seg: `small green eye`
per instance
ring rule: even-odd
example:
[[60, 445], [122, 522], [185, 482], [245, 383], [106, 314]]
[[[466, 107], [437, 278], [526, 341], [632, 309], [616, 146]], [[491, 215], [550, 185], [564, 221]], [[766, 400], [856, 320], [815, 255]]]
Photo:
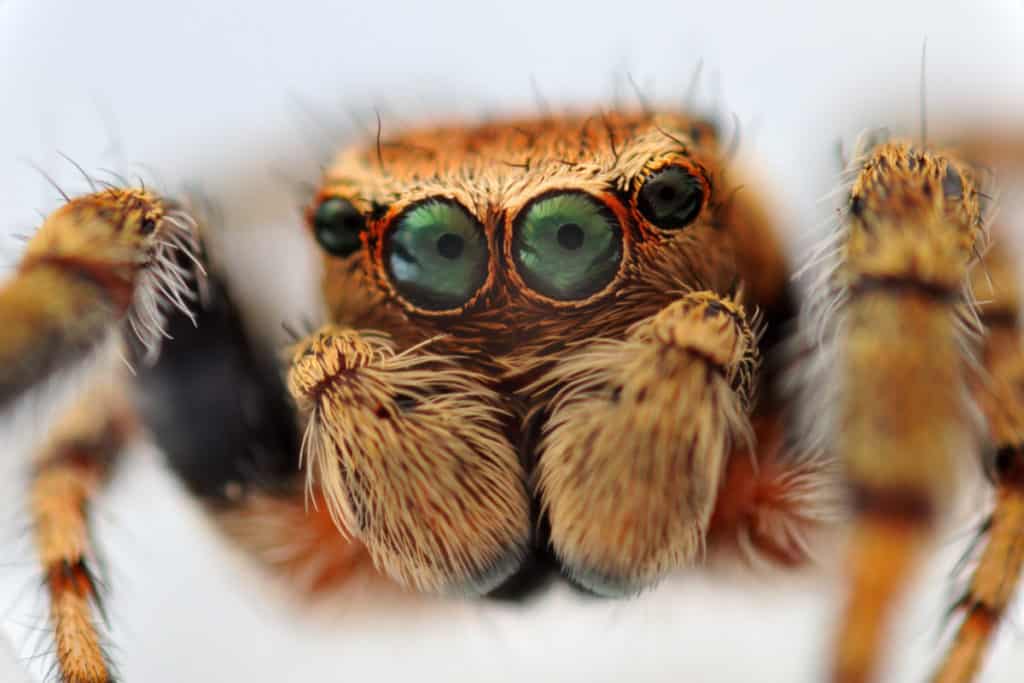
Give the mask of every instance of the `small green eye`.
[[704, 202], [704, 187], [701, 181], [686, 169], [678, 166], [670, 166], [654, 173], [646, 179], [638, 194], [638, 208], [645, 218], [658, 227], [665, 229], [678, 229], [690, 224], [699, 214]]
[[457, 204], [447, 199], [428, 199], [407, 209], [398, 219], [387, 237], [386, 254], [387, 265], [396, 290], [413, 304], [429, 310], [445, 310], [459, 307], [469, 301], [485, 282], [488, 268], [488, 250], [486, 237], [481, 226], [467, 211]]
[[619, 268], [623, 252], [621, 229], [615, 217], [604, 204], [583, 192], [563, 192], [544, 196], [532, 202], [516, 221], [512, 251], [517, 268], [527, 285], [543, 295], [559, 300], [576, 300], [585, 298], [603, 289], [614, 277]]
[[361, 247], [361, 233], [366, 227], [365, 217], [347, 200], [334, 196], [323, 201], [317, 208], [313, 217], [313, 227], [315, 236], [321, 247], [331, 254], [342, 257], [350, 255]]

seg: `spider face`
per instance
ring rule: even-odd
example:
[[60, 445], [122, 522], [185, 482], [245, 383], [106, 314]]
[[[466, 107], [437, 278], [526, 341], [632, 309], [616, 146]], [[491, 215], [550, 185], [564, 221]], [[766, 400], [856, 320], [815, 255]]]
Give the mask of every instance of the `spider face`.
[[[424, 337], [443, 332], [453, 336], [448, 342], [486, 365], [508, 356], [539, 355], [532, 346], [591, 337], [593, 330], [572, 331], [599, 310], [618, 319], [610, 333], [618, 333], [653, 309], [636, 310], [620, 302], [644, 298], [679, 266], [665, 261], [692, 259], [692, 246], [716, 219], [711, 188], [721, 165], [711, 127], [683, 116], [607, 115], [512, 122], [474, 128], [443, 128], [417, 132], [344, 152], [329, 169], [307, 219], [325, 254], [327, 301], [335, 317], [350, 317], [352, 287], [374, 291], [374, 308], [385, 308], [401, 322], [398, 332]], [[540, 337], [522, 334], [530, 325], [544, 328]], [[652, 284], [652, 270], [662, 274], [661, 281]], [[682, 233], [691, 237], [676, 243]]]

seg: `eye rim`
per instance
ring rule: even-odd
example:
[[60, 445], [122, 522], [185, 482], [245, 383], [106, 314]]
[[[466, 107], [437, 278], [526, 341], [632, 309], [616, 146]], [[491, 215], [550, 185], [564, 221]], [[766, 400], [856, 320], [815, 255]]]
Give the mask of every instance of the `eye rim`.
[[[401, 305], [403, 309], [409, 313], [428, 318], [448, 318], [462, 315], [477, 307], [494, 285], [496, 270], [496, 257], [491, 236], [475, 213], [462, 201], [455, 197], [447, 194], [432, 194], [415, 198], [399, 206], [393, 206], [374, 231], [373, 261], [378, 280], [392, 299]], [[389, 248], [389, 239], [406, 215], [427, 203], [438, 202], [450, 205], [463, 212], [483, 237], [487, 256], [486, 263], [486, 272], [483, 282], [466, 301], [457, 307], [442, 309], [433, 309], [419, 306], [398, 290], [388, 266]]]
[[[341, 194], [321, 193], [307, 210], [307, 222], [311, 233], [319, 249], [330, 258], [341, 259], [346, 259], [360, 252], [365, 246], [370, 227], [370, 221], [366, 212], [361, 210], [354, 200]], [[324, 244], [318, 231], [316, 222], [318, 213], [327, 203], [333, 201], [345, 202], [361, 220], [361, 226], [357, 232], [358, 240], [356, 245], [350, 250], [344, 253], [332, 249]]]
[[[513, 291], [521, 292], [528, 299], [555, 309], [580, 309], [605, 298], [619, 287], [629, 266], [633, 261], [635, 237], [627, 208], [611, 193], [598, 193], [579, 187], [559, 187], [546, 190], [530, 198], [518, 207], [507, 212], [502, 247], [506, 277]], [[518, 224], [535, 204], [546, 199], [563, 194], [580, 194], [602, 206], [615, 218], [621, 239], [622, 251], [617, 270], [605, 286], [584, 298], [568, 300], [554, 298], [537, 291], [528, 284], [520, 272], [514, 254], [513, 246]]]
[[[712, 190], [711, 184], [703, 167], [687, 158], [670, 158], [659, 163], [648, 167], [636, 180], [630, 203], [636, 217], [643, 224], [655, 229], [660, 235], [668, 235], [681, 232], [693, 225], [704, 211], [710, 202]], [[698, 208], [687, 222], [677, 226], [667, 227], [660, 225], [647, 215], [642, 203], [641, 194], [648, 183], [652, 178], [664, 172], [673, 169], [678, 169], [684, 171], [692, 178], [696, 179], [702, 191], [702, 198]]]

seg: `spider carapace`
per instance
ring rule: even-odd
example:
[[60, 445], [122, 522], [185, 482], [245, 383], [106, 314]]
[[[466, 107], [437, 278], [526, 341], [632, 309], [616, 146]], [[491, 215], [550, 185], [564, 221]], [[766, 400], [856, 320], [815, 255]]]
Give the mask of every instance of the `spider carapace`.
[[[808, 310], [817, 314], [814, 334], [797, 334], [789, 268], [769, 213], [742, 184], [714, 125], [681, 112], [614, 111], [419, 129], [375, 138], [344, 151], [328, 166], [306, 213], [306, 229], [322, 253], [325, 325], [295, 335], [284, 366], [248, 335], [221, 274], [203, 249], [200, 232], [218, 227], [147, 190], [106, 187], [70, 201], [44, 221], [0, 297], [0, 400], [8, 404], [48, 376], [122, 345], [137, 371], [133, 392], [109, 380], [120, 361], [99, 364], [86, 391], [39, 449], [31, 487], [31, 515], [50, 598], [59, 670], [67, 681], [107, 682], [112, 671], [97, 634], [88, 506], [125, 442], [144, 427], [166, 455], [168, 464], [232, 537], [311, 593], [339, 584], [363, 558], [403, 586], [425, 591], [510, 597], [552, 571], [595, 595], [632, 595], [720, 550], [794, 566], [806, 562], [813, 532], [837, 520], [837, 489], [852, 492], [851, 596], [838, 643], [833, 681], [863, 681], [874, 674], [891, 595], [900, 589], [951, 484], [953, 451], [968, 435], [962, 330], [972, 319], [990, 327], [984, 362], [1005, 379], [1020, 371], [1015, 289], [997, 251], [988, 273], [1003, 289], [980, 308], [970, 296], [971, 262], [985, 236], [975, 171], [952, 154], [897, 141], [870, 140], [851, 163], [839, 228], [818, 261], [827, 266]], [[1022, 559], [997, 541], [1019, 528], [1018, 395], [994, 401], [991, 386], [970, 387], [992, 421], [1000, 493], [987, 562], [1018, 570]], [[983, 575], [963, 599], [967, 616], [941, 680], [968, 681], [1009, 595], [989, 593]], [[823, 358], [838, 375], [810, 391], [809, 416], [828, 409], [835, 415], [801, 436], [785, 371]], [[791, 331], [798, 340], [781, 353], [779, 339]]]

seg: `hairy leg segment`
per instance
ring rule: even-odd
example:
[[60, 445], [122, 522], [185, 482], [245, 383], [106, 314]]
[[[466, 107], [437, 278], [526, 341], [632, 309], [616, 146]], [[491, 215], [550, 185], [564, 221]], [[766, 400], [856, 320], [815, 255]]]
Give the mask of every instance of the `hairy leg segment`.
[[[967, 586], [954, 608], [961, 619], [949, 648], [933, 679], [937, 683], [969, 683], [981, 671], [987, 650], [1005, 615], [1005, 611], [1016, 591], [1024, 566], [1024, 335], [1019, 318], [1020, 294], [1015, 261], [997, 243], [972, 271], [972, 289], [977, 293], [980, 319], [985, 328], [985, 336], [980, 357], [983, 369], [974, 383], [973, 392], [986, 419], [989, 441], [986, 466], [995, 486], [995, 505], [983, 526], [978, 541], [983, 544]], [[994, 231], [997, 236], [1006, 232], [998, 224]]]
[[197, 279], [203, 272], [197, 261], [198, 241], [194, 220], [174, 205], [144, 190], [113, 188], [71, 200], [48, 217], [30, 239], [13, 277], [0, 288], [0, 318], [5, 322], [0, 330], [0, 409], [6, 408], [30, 388], [89, 357], [107, 339], [118, 344], [117, 333], [126, 329], [137, 338], [145, 359], [152, 362], [166, 333], [164, 327], [166, 314], [170, 309], [189, 316]]
[[108, 385], [98, 385], [85, 393], [57, 424], [37, 456], [30, 486], [30, 512], [35, 541], [50, 600], [50, 620], [61, 679], [70, 683], [104, 683], [113, 679], [110, 660], [103, 648], [99, 622], [102, 612], [96, 574], [96, 557], [89, 533], [89, 515], [92, 500], [107, 479], [121, 449], [137, 428], [135, 418], [123, 392]]
[[955, 490], [956, 462], [974, 447], [968, 395], [965, 326], [972, 317], [972, 303], [965, 287], [968, 266], [986, 239], [973, 171], [953, 156], [898, 141], [868, 141], [848, 170], [849, 200], [834, 244], [836, 263], [819, 295], [817, 324], [834, 346], [836, 374], [830, 381], [838, 393], [830, 438], [844, 468], [854, 515], [847, 559], [849, 597], [841, 622], [831, 679], [837, 683], [862, 683], [876, 678], [890, 616], [923, 554], [937, 521]]

